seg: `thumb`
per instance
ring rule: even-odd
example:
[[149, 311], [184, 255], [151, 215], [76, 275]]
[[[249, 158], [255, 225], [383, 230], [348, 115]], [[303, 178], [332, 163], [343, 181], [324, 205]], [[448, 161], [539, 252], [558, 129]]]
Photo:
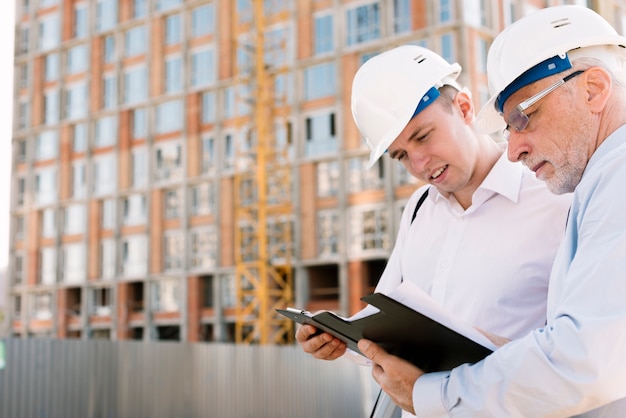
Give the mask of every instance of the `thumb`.
[[361, 339], [358, 343], [358, 347], [364, 356], [368, 358], [374, 362], [374, 363], [379, 364], [385, 355], [387, 354], [385, 350], [375, 343], [369, 340], [365, 339]]

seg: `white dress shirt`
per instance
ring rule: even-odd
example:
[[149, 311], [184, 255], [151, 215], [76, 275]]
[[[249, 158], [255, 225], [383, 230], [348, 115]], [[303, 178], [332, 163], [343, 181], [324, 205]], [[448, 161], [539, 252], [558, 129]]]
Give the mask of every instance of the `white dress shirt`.
[[[413, 400], [418, 417], [448, 416], [495, 417], [626, 417], [626, 195], [624, 191], [626, 178], [626, 125], [607, 138], [594, 153], [575, 192], [565, 237], [555, 259], [549, 287], [546, 325], [506, 345], [475, 365], [463, 365], [449, 372], [427, 374], [418, 379], [413, 390]], [[520, 219], [517, 227], [526, 231], [526, 222]]]

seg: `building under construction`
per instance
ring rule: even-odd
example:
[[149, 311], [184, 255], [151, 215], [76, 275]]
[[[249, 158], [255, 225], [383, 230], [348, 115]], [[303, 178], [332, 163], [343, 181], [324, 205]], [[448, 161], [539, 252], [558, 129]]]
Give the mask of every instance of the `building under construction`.
[[470, 87], [478, 105], [488, 96], [485, 66], [488, 47], [497, 33], [510, 22], [540, 7], [571, 2], [596, 9], [622, 33], [623, 1], [299, 0], [17, 0], [9, 284], [9, 329], [12, 336], [124, 340], [210, 341], [272, 344], [292, 341], [293, 326], [275, 315], [274, 309], [292, 305], [312, 310], [329, 309], [348, 316], [364, 306], [359, 298], [372, 291], [392, 249], [403, 206], [417, 184], [400, 165], [384, 157], [370, 171], [365, 169], [369, 153], [352, 120], [349, 101], [353, 76], [363, 61], [384, 50], [405, 43], [424, 45], [463, 67], [460, 82]]

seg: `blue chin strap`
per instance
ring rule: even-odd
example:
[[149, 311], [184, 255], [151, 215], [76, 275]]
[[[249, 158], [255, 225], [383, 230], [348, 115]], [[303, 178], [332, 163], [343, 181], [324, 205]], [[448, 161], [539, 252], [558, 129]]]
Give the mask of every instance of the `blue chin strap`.
[[502, 115], [504, 103], [510, 96], [520, 89], [528, 85], [544, 78], [561, 72], [571, 68], [572, 65], [566, 53], [563, 57], [558, 55], [543, 61], [523, 73], [505, 88], [498, 96], [494, 104], [497, 111]]

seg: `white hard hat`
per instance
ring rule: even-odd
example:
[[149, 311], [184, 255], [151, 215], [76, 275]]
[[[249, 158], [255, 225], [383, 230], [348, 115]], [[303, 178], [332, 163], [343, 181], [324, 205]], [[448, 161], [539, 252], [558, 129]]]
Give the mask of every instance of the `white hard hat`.
[[455, 81], [462, 69], [457, 63], [451, 64], [435, 53], [425, 48], [414, 45], [404, 45], [382, 53], [366, 61], [359, 69], [354, 78], [352, 86], [351, 108], [353, 117], [370, 150], [370, 156], [367, 168], [371, 168], [406, 126], [414, 115], [438, 97], [437, 89], [446, 84], [452, 85], [460, 89]]
[[626, 55], [626, 38], [620, 36], [610, 24], [593, 10], [581, 6], [565, 5], [541, 9], [515, 22], [496, 37], [488, 52], [487, 67], [489, 89], [492, 96], [479, 112], [476, 122], [477, 129], [487, 133], [492, 133], [505, 128], [506, 123], [501, 115], [503, 105], [507, 98], [516, 91], [536, 81], [571, 68], [571, 60], [582, 57], [595, 57], [602, 60], [613, 69], [623, 72]]

